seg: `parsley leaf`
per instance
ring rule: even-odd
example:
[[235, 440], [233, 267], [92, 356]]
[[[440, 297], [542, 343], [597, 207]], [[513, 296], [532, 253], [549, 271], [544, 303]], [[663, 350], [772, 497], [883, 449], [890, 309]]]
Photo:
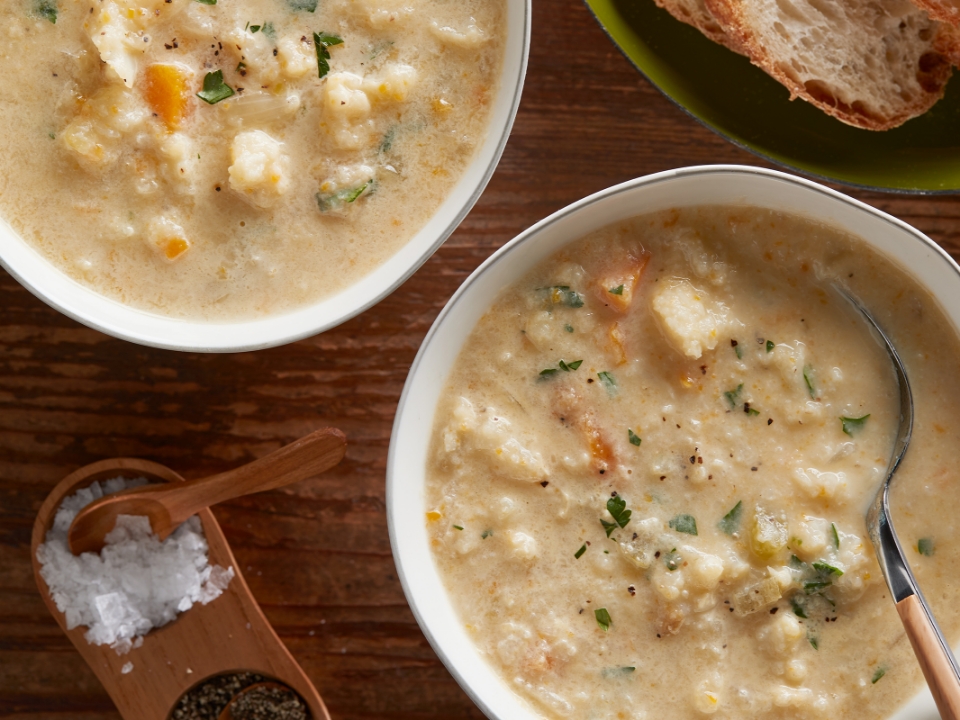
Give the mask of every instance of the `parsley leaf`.
[[678, 532], [693, 535], [698, 535], [697, 527], [695, 518], [688, 514], [680, 514], [669, 521], [669, 526]]
[[791, 607], [795, 615], [800, 618], [807, 619], [808, 617], [806, 613], [803, 605], [800, 601], [800, 596], [795, 594], [790, 598]]
[[773, 351], [775, 347], [775, 343], [771, 340], [767, 340], [765, 345], [766, 351], [768, 353]]
[[548, 379], [554, 375], [559, 371], [555, 368], [548, 368], [540, 371], [539, 376], [540, 379]]
[[622, 284], [614, 288], [609, 288], [608, 292], [615, 295], [620, 295], [622, 296], [624, 288], [624, 284]]
[[276, 40], [276, 31], [274, 26], [272, 22], [265, 22], [262, 27], [262, 31], [265, 36], [272, 40]]
[[608, 522], [601, 518], [600, 521], [605, 530], [607, 538], [609, 538], [614, 530], [617, 529], [618, 525], [616, 522]]
[[559, 304], [567, 307], [576, 308], [581, 308], [584, 304], [583, 296], [566, 285], [558, 285], [538, 288], [538, 292], [545, 293], [550, 304]]
[[56, 24], [58, 16], [58, 6], [56, 0], [35, 0], [34, 7], [34, 13], [38, 16], [49, 21], [53, 24]]
[[330, 71], [329, 61], [331, 58], [329, 48], [333, 46], [342, 44], [343, 40], [338, 36], [326, 33], [318, 33], [314, 32], [313, 36], [318, 64], [318, 74], [321, 79]]
[[569, 324], [565, 324], [564, 328], [566, 332], [570, 333], [574, 333], [574, 328], [570, 325]]
[[839, 550], [840, 544], [840, 540], [838, 532], [835, 524], [831, 523], [832, 540], [835, 548]]
[[871, 684], [875, 684], [886, 674], [886, 668], [881, 666], [877, 668], [871, 680]]
[[812, 399], [816, 399], [816, 393], [814, 381], [814, 373], [811, 365], [805, 365], [803, 369], [803, 377], [809, 394]]
[[203, 89], [196, 94], [205, 102], [211, 105], [218, 103], [234, 95], [234, 90], [224, 83], [222, 69], [215, 72], [207, 73], [203, 82]]
[[727, 391], [723, 393], [731, 409], [735, 409], [740, 403], [743, 387], [743, 383], [741, 383], [733, 390]]
[[598, 376], [610, 396], [616, 395], [618, 392], [618, 385], [616, 380], [611, 373], [606, 371], [598, 372]]
[[261, 27], [260, 25], [253, 25], [249, 27], [251, 34], [255, 34], [260, 31]]
[[628, 428], [627, 432], [628, 434], [628, 439], [631, 444], [638, 447], [641, 445], [642, 439], [635, 434], [633, 430]]
[[924, 556], [933, 556], [935, 552], [934, 542], [932, 538], [922, 538], [918, 540], [917, 549], [920, 554]]
[[724, 533], [728, 535], [732, 535], [738, 530], [740, 526], [743, 509], [742, 501], [738, 501], [734, 507], [722, 518], [718, 524], [719, 529]]
[[287, 0], [287, 3], [290, 9], [295, 12], [302, 11], [313, 13], [315, 12], [318, 5], [318, 0]]
[[457, 525], [453, 525], [454, 528], [460, 531], [462, 531], [464, 528], [461, 526]]
[[682, 561], [682, 557], [676, 552], [676, 547], [664, 555], [664, 562], [668, 571], [674, 571], [678, 569]]
[[595, 617], [598, 624], [606, 633], [608, 631], [612, 621], [608, 611], [604, 607], [599, 609], [595, 610]]
[[586, 552], [587, 548], [586, 544], [583, 544], [579, 550], [574, 555], [575, 559], [578, 559]]
[[813, 568], [826, 575], [842, 576], [843, 572], [838, 568], [821, 561], [813, 562]]
[[632, 511], [626, 508], [626, 503], [620, 496], [614, 496], [607, 500], [606, 506], [608, 511], [617, 523], [621, 529], [629, 523]]
[[810, 644], [815, 650], [819, 650], [819, 642], [817, 636], [813, 635], [810, 631], [808, 631], [807, 638]]
[[568, 363], [562, 360], [559, 361], [559, 368], [565, 372], [574, 371], [578, 369], [582, 365], [583, 359], [579, 360]]
[[481, 534], [481, 538], [484, 539], [493, 535], [493, 531], [491, 530], [486, 530]]
[[194, 0], [197, 2], [201, 4], [212, 6], [217, 4], [217, 0]]
[[368, 194], [372, 194], [376, 185], [374, 180], [372, 179], [361, 185], [354, 188], [348, 188], [337, 191], [331, 194], [327, 194], [317, 193], [316, 198], [320, 211], [324, 213], [341, 208], [346, 204], [354, 202], [362, 196], [365, 192], [369, 190]]
[[858, 418], [844, 417], [845, 416], [840, 417], [843, 432], [849, 436], [853, 437], [857, 433], [863, 428], [870, 414], [867, 414]]
[[738, 359], [743, 359], [743, 348], [739, 344], [737, 340], [731, 340], [731, 345], [734, 350], [736, 354]]

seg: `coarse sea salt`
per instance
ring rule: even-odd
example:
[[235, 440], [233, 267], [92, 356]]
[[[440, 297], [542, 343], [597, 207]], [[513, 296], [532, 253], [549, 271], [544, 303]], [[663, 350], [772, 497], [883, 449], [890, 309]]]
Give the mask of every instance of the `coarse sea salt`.
[[71, 554], [67, 542], [67, 534], [72, 521], [83, 507], [105, 495], [148, 484], [145, 478], [133, 479], [115, 478], [93, 484], [64, 499], [43, 544], [37, 550], [40, 572], [58, 609], [64, 613], [68, 630], [83, 625], [89, 627], [84, 637], [90, 644], [109, 645], [121, 655], [142, 644], [144, 635], [152, 629], [169, 623], [196, 603], [207, 604], [221, 594], [235, 574], [232, 567], [209, 566], [207, 552], [208, 548], [198, 516], [191, 517], [161, 543], [152, 531], [147, 517], [119, 515], [114, 529], [106, 537], [106, 545], [100, 553]]

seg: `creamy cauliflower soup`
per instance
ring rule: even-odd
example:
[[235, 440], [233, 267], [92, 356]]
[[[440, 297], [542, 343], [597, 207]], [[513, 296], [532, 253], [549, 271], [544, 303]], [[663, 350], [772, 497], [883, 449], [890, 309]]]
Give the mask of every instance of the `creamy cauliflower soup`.
[[505, 17], [505, 0], [40, 0], [16, 0], [0, 10], [0, 216], [66, 274], [111, 298], [162, 315], [223, 320], [258, 317], [314, 302], [355, 283], [401, 248], [437, 209], [483, 141], [502, 63]]
[[833, 288], [840, 282], [861, 299], [891, 335], [906, 363], [917, 403], [913, 442], [894, 484], [893, 515], [910, 561], [948, 637], [956, 638], [960, 626], [952, 568], [956, 568], [960, 492], [954, 478], [960, 416], [956, 334], [934, 301], [904, 274], [857, 239], [807, 220], [759, 209], [702, 207], [643, 216], [605, 228], [566, 247], [500, 294], [463, 346], [437, 410], [430, 453], [426, 521], [436, 563], [469, 636], [502, 678], [544, 718], [695, 718], [880, 718], [918, 690], [922, 679], [867, 537], [864, 513], [886, 472], [898, 423], [898, 391], [890, 359], [863, 319]]

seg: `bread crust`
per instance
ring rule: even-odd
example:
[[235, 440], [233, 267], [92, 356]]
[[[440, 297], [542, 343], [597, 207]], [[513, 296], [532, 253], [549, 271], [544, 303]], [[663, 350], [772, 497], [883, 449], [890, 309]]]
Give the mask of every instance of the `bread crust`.
[[[933, 36], [930, 42], [930, 49], [917, 58], [915, 76], [923, 92], [912, 102], [903, 101], [896, 110], [884, 115], [873, 111], [864, 103], [857, 101], [849, 103], [843, 101], [831, 90], [828, 80], [802, 82], [782, 68], [788, 59], [775, 56], [764, 44], [756, 30], [751, 26], [744, 10], [745, 4], [762, 0], [705, 0], [707, 7], [726, 33], [737, 41], [746, 52], [752, 63], [758, 66], [788, 89], [792, 100], [798, 97], [807, 101], [844, 123], [864, 129], [879, 131], [899, 126], [908, 120], [924, 113], [943, 96], [946, 83], [952, 73], [953, 66], [960, 60], [960, 34], [951, 26], [931, 20]], [[841, 45], [845, 38], [837, 37], [837, 44]]]
[[667, 11], [676, 19], [697, 29], [709, 39], [741, 55], [747, 56], [747, 52], [741, 47], [738, 41], [724, 31], [717, 19], [712, 15], [703, 0], [655, 0], [657, 6]]
[[960, 26], [960, 5], [954, 0], [913, 0], [915, 5], [929, 14], [931, 18], [955, 26]]

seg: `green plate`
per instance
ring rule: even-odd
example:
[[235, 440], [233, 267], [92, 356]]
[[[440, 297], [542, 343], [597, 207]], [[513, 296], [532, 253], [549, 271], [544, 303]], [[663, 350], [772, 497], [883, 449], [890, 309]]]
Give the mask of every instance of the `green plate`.
[[584, 0], [600, 23], [632, 63], [660, 90], [699, 121], [731, 141], [759, 155], [806, 174], [861, 187], [889, 191], [923, 193], [960, 193], [960, 79], [948, 84], [946, 95], [929, 112], [892, 130], [877, 132], [853, 128], [837, 121], [802, 100], [790, 101], [788, 91], [744, 58], [708, 40], [695, 29], [676, 20], [649, 0]]

